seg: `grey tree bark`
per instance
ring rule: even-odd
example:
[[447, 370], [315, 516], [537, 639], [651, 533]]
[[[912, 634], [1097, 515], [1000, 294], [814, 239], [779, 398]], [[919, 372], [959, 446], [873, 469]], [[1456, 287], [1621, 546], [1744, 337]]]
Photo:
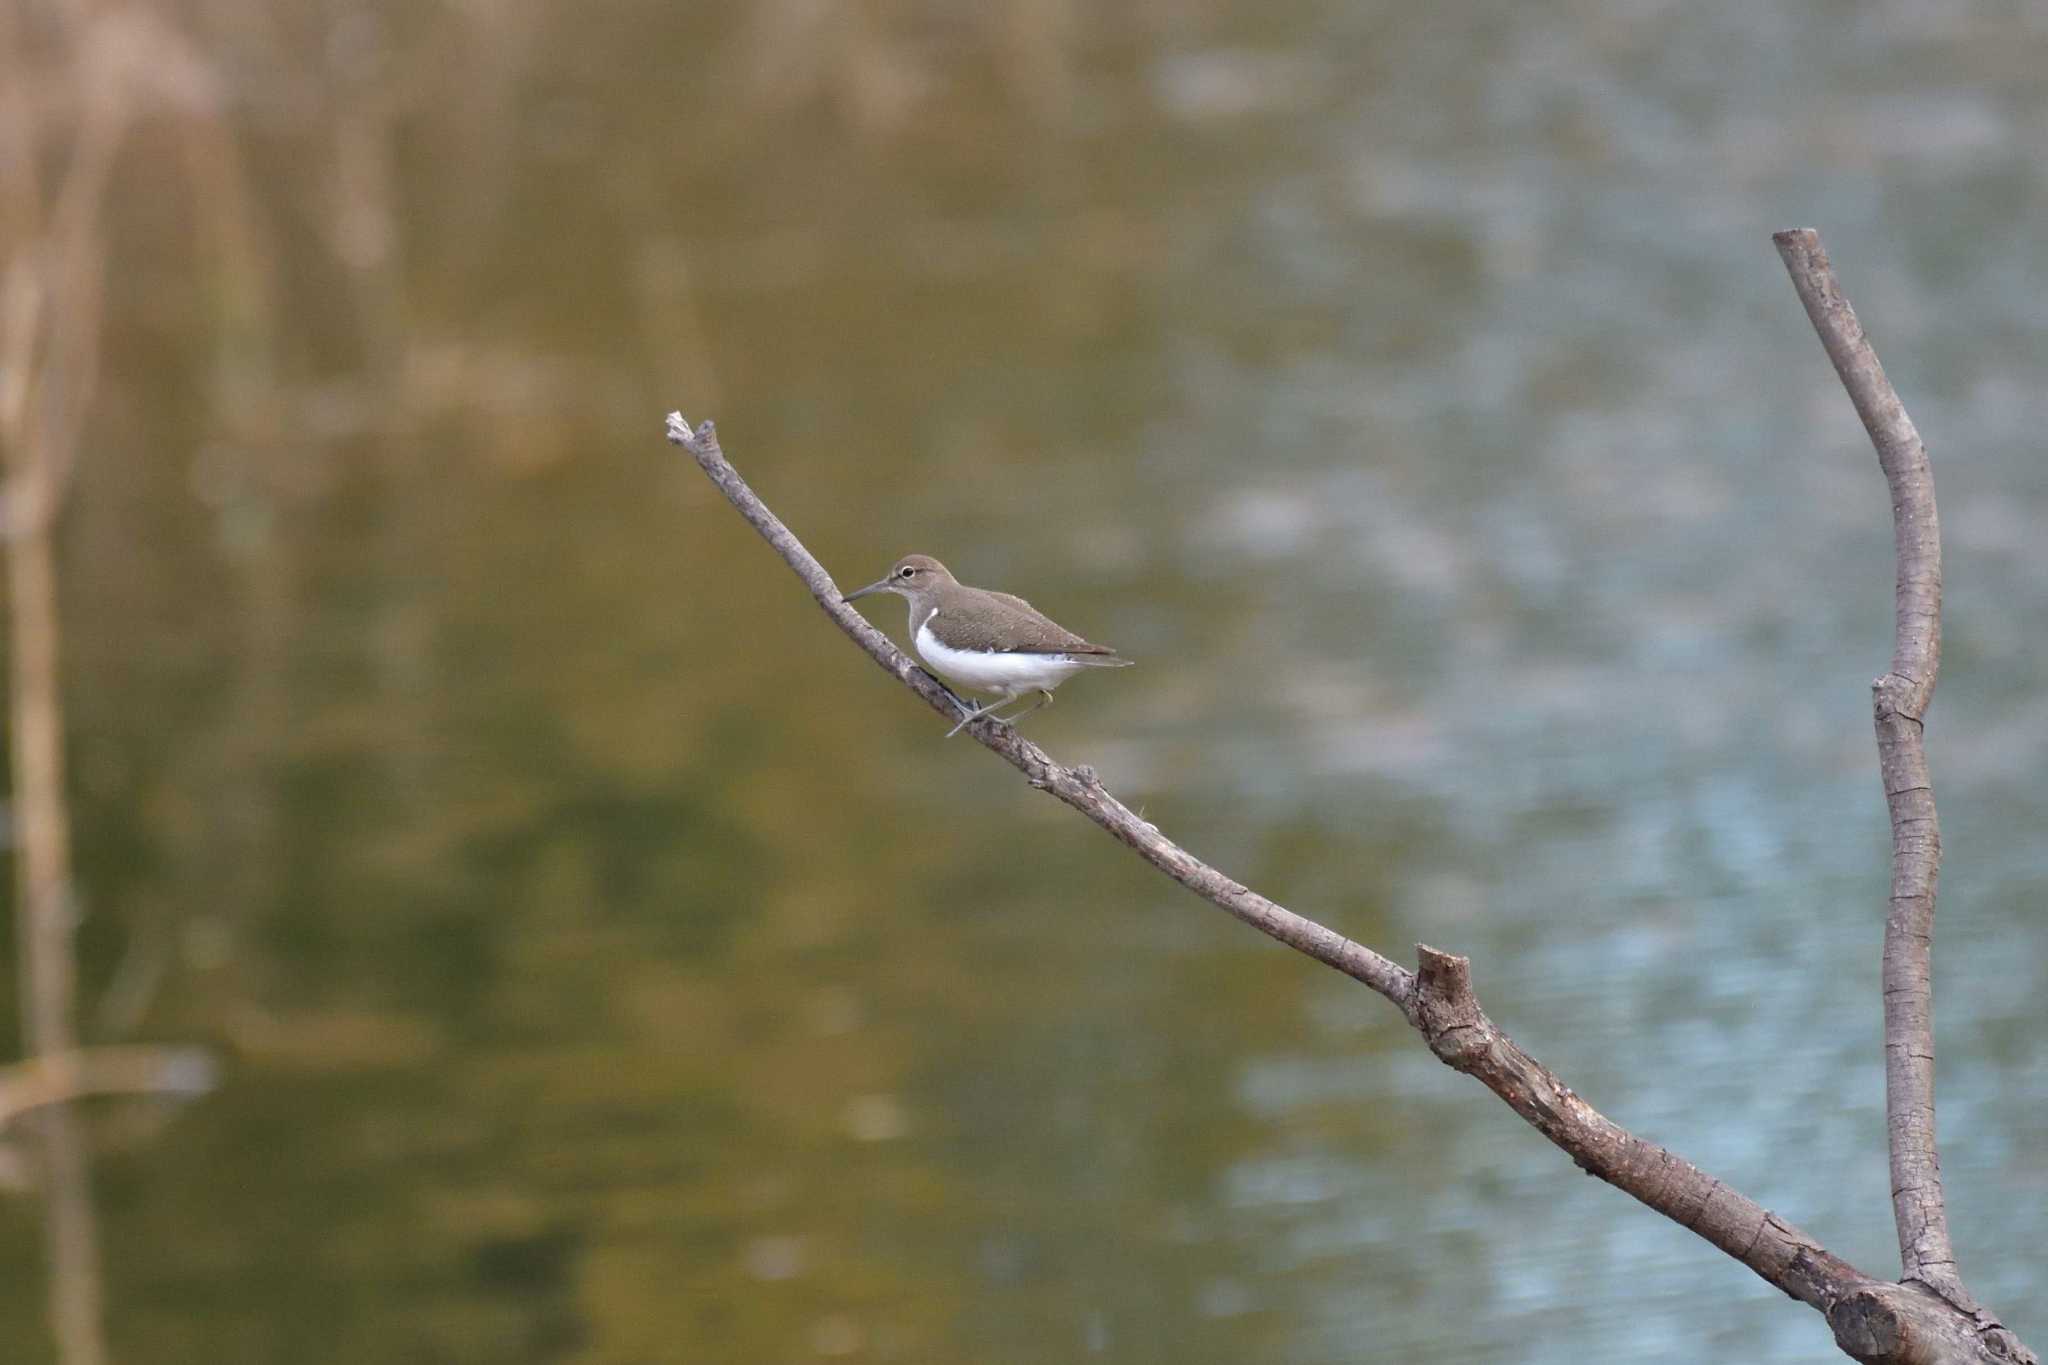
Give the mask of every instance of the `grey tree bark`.
[[[1934, 1143], [1930, 958], [1938, 831], [1920, 735], [1938, 664], [1940, 600], [1939, 533], [1927, 454], [1838, 287], [1816, 232], [1796, 229], [1774, 236], [1807, 310], [1872, 437], [1893, 495], [1898, 569], [1893, 669], [1875, 684], [1879, 755], [1894, 835], [1893, 886], [1884, 957], [1888, 1122], [1903, 1273], [1894, 1283], [1843, 1261], [1807, 1233], [1668, 1150], [1638, 1137], [1601, 1113], [1519, 1046], [1484, 1012], [1472, 988], [1470, 960], [1419, 944], [1414, 972], [1237, 882], [1176, 844], [1108, 792], [1091, 767], [1063, 765], [1009, 727], [977, 720], [966, 731], [1021, 772], [1028, 783], [1077, 810], [1179, 884], [1266, 935], [1357, 980], [1391, 1002], [1441, 1061], [1478, 1080], [1582, 1168], [1708, 1241], [1790, 1296], [1824, 1314], [1840, 1348], [1855, 1360], [1900, 1365], [2005, 1362], [2039, 1365], [2037, 1357], [1965, 1291], [1954, 1269]], [[951, 722], [962, 712], [958, 699], [841, 599], [841, 588], [728, 462], [709, 420], [694, 427], [674, 412], [666, 430], [794, 572], [827, 616], [875, 662]]]

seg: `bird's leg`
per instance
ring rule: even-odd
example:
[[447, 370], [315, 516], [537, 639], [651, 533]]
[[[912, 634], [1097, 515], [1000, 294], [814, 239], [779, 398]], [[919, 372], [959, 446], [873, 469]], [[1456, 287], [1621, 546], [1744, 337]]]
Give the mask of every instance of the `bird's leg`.
[[963, 718], [946, 737], [950, 738], [971, 721], [980, 718], [987, 718], [993, 723], [1010, 725], [1023, 716], [1051, 702], [1052, 698], [1050, 691], [1039, 689], [1041, 699], [1008, 716], [998, 716], [991, 713], [1018, 700], [1021, 693], [1014, 691], [1008, 692]]
[[928, 669], [920, 669], [925, 675], [933, 681], [963, 710], [972, 711], [976, 709], [974, 704], [962, 696], [957, 692], [942, 678]]
[[972, 721], [1005, 704], [1014, 698], [1005, 696], [972, 709], [960, 719], [952, 729], [947, 732], [945, 738], [951, 738]]
[[1034, 711], [1052, 703], [1053, 697], [1049, 690], [1039, 689], [1039, 699], [1021, 710], [1006, 716], [993, 718], [1005, 724], [1012, 724]]

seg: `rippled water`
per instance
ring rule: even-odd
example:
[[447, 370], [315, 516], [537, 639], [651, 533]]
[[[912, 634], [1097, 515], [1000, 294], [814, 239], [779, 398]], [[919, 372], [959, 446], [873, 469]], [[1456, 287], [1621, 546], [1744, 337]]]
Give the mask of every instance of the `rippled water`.
[[[535, 6], [485, 17], [378, 8], [210, 30], [254, 223], [225, 267], [185, 241], [182, 188], [124, 162], [107, 381], [63, 547], [85, 942], [97, 1029], [221, 1048], [223, 1089], [138, 1136], [112, 1114], [98, 1181], [115, 1348], [130, 1360], [1349, 1360], [1814, 1359], [1831, 1349], [1819, 1318], [1572, 1166], [1482, 1090], [1438, 1065], [1383, 1003], [1180, 894], [897, 691], [831, 633], [773, 558], [659, 438], [668, 408], [718, 419], [728, 453], [846, 584], [918, 549], [1124, 649], [1141, 667], [1069, 685], [1029, 729], [1230, 874], [1402, 960], [1418, 939], [1469, 954], [1493, 1017], [1614, 1119], [1677, 1150], [1874, 1272], [1892, 1271], [1875, 985], [1888, 851], [1865, 690], [1889, 654], [1890, 540], [1882, 478], [1768, 242], [1772, 228], [1816, 224], [1935, 456], [1948, 551], [1948, 654], [1928, 737], [1947, 845], [1937, 969], [1944, 1163], [1965, 1274], [2038, 1345], [2042, 940], [2048, 478], [2041, 464], [2047, 27], [2026, 7], [1185, 5], [1107, 13], [1021, 1], [989, 7]], [[8, 1359], [44, 1359], [34, 1202], [0, 1204]], [[270, 321], [222, 338], [221, 297], [258, 300]], [[274, 85], [282, 58], [305, 64], [308, 95]]]

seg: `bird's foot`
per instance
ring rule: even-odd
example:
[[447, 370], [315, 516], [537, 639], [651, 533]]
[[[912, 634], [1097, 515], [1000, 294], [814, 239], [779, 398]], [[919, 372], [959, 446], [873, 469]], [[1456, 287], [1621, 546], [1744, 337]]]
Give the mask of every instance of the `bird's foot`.
[[1003, 703], [993, 702], [987, 705], [970, 709], [967, 713], [962, 716], [950, 731], [944, 737], [949, 739], [956, 735], [971, 722], [986, 715], [989, 711]]

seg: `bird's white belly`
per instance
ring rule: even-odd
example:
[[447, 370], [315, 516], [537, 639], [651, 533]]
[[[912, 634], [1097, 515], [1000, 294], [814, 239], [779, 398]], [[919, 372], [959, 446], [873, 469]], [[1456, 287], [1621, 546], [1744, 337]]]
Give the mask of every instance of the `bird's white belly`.
[[990, 692], [1019, 693], [1036, 689], [1050, 690], [1085, 667], [1063, 654], [1012, 654], [951, 648], [938, 640], [927, 624], [921, 625], [914, 639], [918, 654], [944, 677], [965, 687]]

